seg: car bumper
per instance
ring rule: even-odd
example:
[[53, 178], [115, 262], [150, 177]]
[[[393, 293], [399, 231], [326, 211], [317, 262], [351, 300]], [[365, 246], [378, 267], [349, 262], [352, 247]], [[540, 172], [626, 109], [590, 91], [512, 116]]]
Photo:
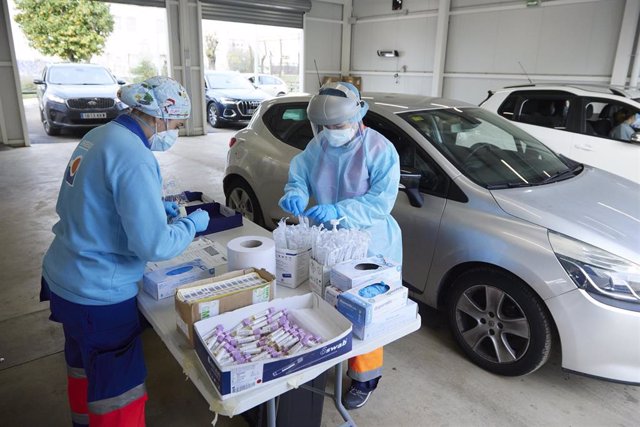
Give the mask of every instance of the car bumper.
[[[111, 108], [105, 109], [96, 109], [86, 110], [72, 109], [63, 104], [49, 103], [46, 108], [46, 115], [52, 125], [61, 128], [86, 128], [95, 127], [106, 123], [112, 120], [118, 116], [122, 110], [117, 105]], [[103, 113], [105, 117], [97, 118], [84, 118], [82, 113]]]
[[640, 312], [618, 308], [599, 302], [583, 290], [577, 289], [546, 301], [557, 326], [562, 346], [562, 367], [568, 371], [608, 380], [636, 385], [640, 385]]

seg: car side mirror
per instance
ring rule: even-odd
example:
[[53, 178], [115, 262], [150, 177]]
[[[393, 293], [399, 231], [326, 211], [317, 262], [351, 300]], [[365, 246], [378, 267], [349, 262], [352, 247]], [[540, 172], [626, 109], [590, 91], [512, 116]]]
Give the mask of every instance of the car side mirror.
[[41, 79], [34, 79], [33, 82], [35, 85], [42, 85], [46, 83]]
[[424, 202], [424, 198], [419, 189], [422, 175], [419, 171], [412, 169], [402, 169], [401, 172], [399, 190], [405, 192], [409, 199], [411, 206], [419, 208], [423, 206]]
[[118, 85], [125, 85], [126, 83], [126, 81], [119, 79], [117, 81]]
[[640, 144], [640, 132], [636, 132], [631, 135], [630, 140], [631, 143], [636, 143]]

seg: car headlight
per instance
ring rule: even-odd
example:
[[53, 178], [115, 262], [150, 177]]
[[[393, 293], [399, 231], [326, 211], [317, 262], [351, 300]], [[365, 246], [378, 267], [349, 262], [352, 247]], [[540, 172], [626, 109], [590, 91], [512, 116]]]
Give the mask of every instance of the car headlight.
[[234, 104], [238, 101], [237, 100], [232, 98], [228, 98], [222, 97], [224, 98], [220, 98], [220, 102], [224, 104]]
[[604, 296], [618, 300], [640, 304], [640, 266], [634, 263], [588, 244], [554, 232], [549, 231], [549, 237], [552, 248], [561, 264], [576, 285], [580, 288], [592, 294]]
[[48, 100], [52, 102], [59, 103], [65, 103], [65, 100], [57, 95], [53, 94], [48, 94], [47, 97]]

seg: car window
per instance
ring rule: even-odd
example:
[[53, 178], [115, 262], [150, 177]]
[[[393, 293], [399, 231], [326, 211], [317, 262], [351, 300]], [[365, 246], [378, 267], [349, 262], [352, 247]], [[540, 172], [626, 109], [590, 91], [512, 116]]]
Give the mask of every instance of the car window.
[[205, 75], [208, 85], [209, 89], [254, 89], [250, 82], [239, 74], [233, 74], [231, 73], [227, 74], [223, 73], [219, 74], [209, 73]]
[[313, 133], [306, 114], [307, 103], [298, 103], [294, 104], [279, 104], [272, 107], [264, 113], [263, 118], [264, 123], [273, 135], [281, 141], [297, 149], [304, 150], [313, 137]]
[[445, 197], [447, 192], [449, 178], [425, 152], [418, 146], [416, 142], [395, 125], [381, 116], [372, 112], [368, 112], [363, 121], [366, 126], [376, 130], [383, 135], [394, 145], [399, 156], [401, 169], [418, 172], [422, 175], [420, 185], [420, 191], [438, 196]]
[[510, 120], [554, 129], [565, 130], [570, 127], [569, 116], [572, 106], [575, 101], [574, 95], [563, 91], [515, 91], [506, 98], [497, 110], [498, 114]]
[[510, 120], [513, 120], [518, 98], [517, 94], [511, 93], [503, 102], [498, 109], [497, 113], [502, 116]]
[[93, 67], [78, 65], [79, 66], [50, 67], [48, 74], [48, 83], [56, 85], [109, 85], [116, 84], [116, 81], [107, 69], [100, 67]]
[[[624, 103], [600, 98], [586, 98], [582, 101], [584, 107], [582, 111], [580, 132], [588, 135], [628, 142], [629, 133], [640, 130], [640, 111], [636, 108]], [[625, 131], [623, 122], [625, 121], [625, 116], [629, 117], [629, 115], [634, 115], [633, 123], [626, 122], [631, 127]]]
[[491, 112], [477, 108], [448, 109], [417, 111], [404, 113], [399, 115], [422, 134], [453, 164], [466, 176], [475, 182], [487, 188], [501, 188], [537, 185], [549, 182], [552, 178], [569, 171], [568, 165], [552, 151], [521, 129], [507, 122], [500, 120]]

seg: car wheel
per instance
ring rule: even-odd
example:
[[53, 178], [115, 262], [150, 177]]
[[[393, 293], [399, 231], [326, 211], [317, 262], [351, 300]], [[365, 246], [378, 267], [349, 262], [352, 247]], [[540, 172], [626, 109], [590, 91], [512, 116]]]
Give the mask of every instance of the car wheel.
[[549, 317], [541, 300], [525, 283], [504, 272], [490, 269], [475, 269], [464, 273], [454, 281], [449, 295], [447, 307], [449, 323], [457, 342], [471, 360], [482, 368], [499, 375], [516, 376], [528, 374], [542, 366], [548, 359], [551, 347], [552, 328]]
[[46, 134], [50, 136], [56, 136], [60, 134], [61, 130], [61, 128], [51, 125], [49, 119], [45, 117], [43, 121], [43, 126]]
[[264, 227], [264, 223], [260, 206], [255, 194], [248, 184], [244, 181], [236, 180], [230, 185], [226, 198], [226, 205], [231, 208], [243, 214], [243, 216], [257, 224]]
[[218, 111], [216, 106], [215, 103], [210, 103], [208, 107], [208, 113], [207, 111], [208, 120], [209, 124], [214, 128], [219, 128], [221, 127], [221, 123], [219, 117]]

